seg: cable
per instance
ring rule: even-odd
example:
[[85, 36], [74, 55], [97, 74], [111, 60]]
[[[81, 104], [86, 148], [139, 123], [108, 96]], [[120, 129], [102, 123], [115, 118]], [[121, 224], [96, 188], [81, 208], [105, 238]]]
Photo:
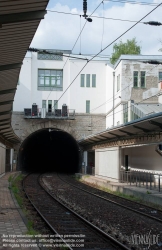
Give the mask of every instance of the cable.
[[[79, 53], [81, 56], [81, 34], [80, 37], [80, 53]], [[81, 32], [81, 14], [80, 16], [80, 34]]]
[[65, 90], [58, 100], [59, 101], [69, 88], [77, 78], [80, 74], [90, 61], [91, 61], [96, 57], [102, 52], [115, 42], [125, 34], [133, 28], [141, 21], [150, 14], [154, 11], [160, 6], [162, 5], [162, 3], [161, 3], [157, 6], [143, 17], [137, 22], [128, 29], [118, 37], [109, 44], [103, 49], [95, 55], [89, 60], [87, 62], [82, 68], [71, 83]]
[[104, 19], [105, 21], [104, 16], [104, 1], [102, 2], [103, 4], [103, 29], [101, 41], [101, 49], [102, 51], [102, 46], [104, 34]]
[[[74, 79], [69, 86], [68, 86], [59, 99], [58, 98], [56, 105], [58, 102], [64, 94], [69, 88], [75, 80], [85, 67], [87, 65], [88, 61], [87, 62], [80, 72], [79, 73]], [[82, 33], [84, 29], [87, 22], [88, 22], [87, 19], [82, 29], [79, 34], [79, 35], [76, 40], [71, 51], [73, 51], [73, 50], [75, 46], [78, 41], [78, 40]], [[101, 1], [100, 3], [91, 14], [89, 17], [91, 17], [95, 11], [99, 8], [102, 3]], [[66, 64], [68, 59], [67, 59], [63, 67], [63, 70]]]
[[[90, 15], [91, 17], [96, 18], [105, 19], [117, 21], [131, 22], [135, 22], [135, 23], [138, 21], [123, 19], [114, 18], [106, 17], [102, 17], [98, 16]], [[69, 15], [82, 16], [80, 14], [76, 14], [64, 12], [55, 11], [51, 10], [46, 10], [49, 12], [54, 12], [60, 14], [65, 14]], [[145, 22], [141, 22], [139, 23], [143, 23]]]
[[95, 56], [90, 59], [90, 62], [92, 60], [97, 56], [111, 45], [124, 35], [133, 28], [141, 21], [154, 11], [160, 6], [162, 5], [162, 3], [159, 4], [152, 10], [143, 17], [128, 29], [117, 38], [109, 44], [103, 49], [102, 48], [101, 52], [98, 52]]
[[142, 5], [155, 6], [159, 5], [155, 3], [143, 2], [134, 1], [120, 0], [103, 0], [105, 1], [114, 2], [118, 2], [122, 4], [125, 3], [133, 4]]

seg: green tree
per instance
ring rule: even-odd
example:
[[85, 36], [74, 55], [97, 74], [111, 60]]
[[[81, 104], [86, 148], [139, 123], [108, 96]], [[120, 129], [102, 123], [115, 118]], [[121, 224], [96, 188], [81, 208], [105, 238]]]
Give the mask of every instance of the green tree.
[[140, 54], [141, 50], [141, 47], [137, 45], [137, 43], [136, 38], [132, 38], [134, 39], [127, 40], [124, 44], [121, 40], [119, 43], [115, 43], [113, 47], [113, 51], [112, 56], [110, 60], [111, 64], [115, 64], [119, 57], [123, 54], [123, 55], [128, 54]]

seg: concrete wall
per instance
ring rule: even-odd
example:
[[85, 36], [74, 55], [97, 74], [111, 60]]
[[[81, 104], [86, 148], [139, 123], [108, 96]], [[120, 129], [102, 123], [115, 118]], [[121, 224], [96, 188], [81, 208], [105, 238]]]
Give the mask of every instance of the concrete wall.
[[143, 146], [127, 148], [122, 148], [122, 166], [124, 166], [124, 156], [127, 155], [128, 155], [128, 163], [129, 167], [141, 169], [154, 170], [162, 170], [162, 156], [161, 156], [155, 151], [156, 145], [150, 145], [146, 146]]
[[0, 175], [4, 173], [5, 173], [5, 169], [6, 159], [6, 146], [1, 143], [0, 144]]
[[101, 177], [106, 177], [110, 180], [114, 181], [118, 181], [119, 179], [120, 160], [121, 159], [120, 154], [120, 148], [118, 147], [111, 147], [113, 148], [109, 148], [99, 149], [95, 150], [95, 175]]

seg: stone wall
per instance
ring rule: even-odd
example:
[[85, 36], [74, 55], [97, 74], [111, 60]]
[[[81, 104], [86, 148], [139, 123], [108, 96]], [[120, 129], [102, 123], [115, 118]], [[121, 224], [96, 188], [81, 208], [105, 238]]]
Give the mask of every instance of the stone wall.
[[67, 132], [73, 136], [76, 140], [80, 140], [86, 136], [99, 132], [100, 132], [106, 129], [105, 114], [76, 114], [75, 120], [67, 120], [45, 119], [40, 119], [42, 118], [36, 119], [37, 118], [31, 119], [24, 119], [24, 113], [22, 112], [13, 112], [12, 117], [12, 126], [15, 133], [22, 141], [35, 131], [46, 128], [55, 128], [60, 129]]

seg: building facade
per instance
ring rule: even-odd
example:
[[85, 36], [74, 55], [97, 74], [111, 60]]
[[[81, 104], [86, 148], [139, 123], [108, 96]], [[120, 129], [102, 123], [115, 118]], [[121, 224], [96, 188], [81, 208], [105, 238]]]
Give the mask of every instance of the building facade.
[[[32, 52], [30, 56], [25, 58], [23, 64], [20, 75], [14, 102], [13, 107], [13, 111], [23, 112], [25, 108], [31, 108], [34, 102], [40, 111], [44, 107], [48, 113], [55, 109], [62, 109], [63, 104], [66, 104], [69, 110], [75, 110], [75, 113], [90, 113], [106, 99], [106, 61], [100, 60], [94, 60], [88, 63], [86, 67], [82, 70], [87, 61], [85, 60], [74, 58], [70, 58], [58, 55], [47, 54]], [[106, 106], [102, 106], [92, 113], [106, 114]], [[71, 51], [58, 51], [64, 54], [65, 52], [67, 57]], [[51, 53], [59, 52], [54, 50]]]
[[[122, 55], [117, 62], [114, 67], [112, 72], [108, 69], [109, 73], [112, 73], [111, 78], [111, 89], [107, 89], [106, 120], [106, 128], [110, 128], [116, 126], [127, 123], [127, 122], [141, 118], [154, 113], [162, 112], [161, 97], [158, 95], [159, 91], [159, 83], [162, 78], [162, 66], [160, 63], [162, 60], [162, 56], [153, 56], [131, 55]], [[155, 63], [159, 61], [159, 64]]]

